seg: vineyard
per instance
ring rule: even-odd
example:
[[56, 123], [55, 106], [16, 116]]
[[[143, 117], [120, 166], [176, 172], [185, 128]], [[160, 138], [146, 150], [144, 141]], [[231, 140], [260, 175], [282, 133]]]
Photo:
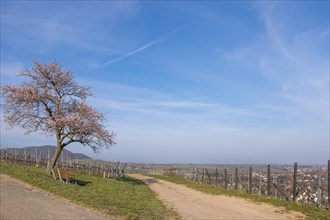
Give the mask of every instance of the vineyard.
[[[183, 178], [190, 181], [213, 185], [224, 188], [240, 190], [249, 193], [257, 194], [261, 196], [270, 196], [278, 199], [303, 203], [307, 203], [313, 205], [327, 207], [329, 206], [329, 169], [325, 166], [298, 166], [297, 162], [292, 165], [256, 165], [252, 166], [246, 165], [205, 165], [206, 169], [201, 165], [197, 165], [191, 164], [187, 165], [155, 164], [144, 164], [112, 162], [88, 159], [71, 159], [69, 155], [61, 154], [57, 163], [57, 167], [65, 167], [77, 172], [107, 178], [120, 178], [126, 173], [159, 174], [160, 175], [173, 176], [179, 178]], [[37, 150], [33, 153], [28, 153], [23, 149], [2, 149], [0, 155], [0, 159], [9, 163], [26, 164], [48, 167], [50, 159], [50, 153], [42, 153]]]

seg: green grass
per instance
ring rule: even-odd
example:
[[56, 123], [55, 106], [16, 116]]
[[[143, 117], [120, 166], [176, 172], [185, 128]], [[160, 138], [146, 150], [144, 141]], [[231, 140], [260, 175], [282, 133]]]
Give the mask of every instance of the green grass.
[[246, 193], [242, 191], [233, 189], [225, 189], [211, 185], [203, 184], [189, 181], [182, 178], [173, 177], [156, 175], [149, 175], [152, 177], [168, 181], [175, 183], [184, 185], [190, 188], [192, 188], [205, 193], [216, 195], [220, 195], [233, 196], [247, 199], [254, 202], [261, 203], [265, 203], [273, 205], [279, 207], [283, 207], [287, 211], [296, 211], [301, 213], [305, 215], [308, 219], [315, 220], [321, 220], [330, 219], [330, 213], [329, 209], [325, 208], [319, 208], [315, 206], [311, 205], [291, 202], [288, 201], [275, 199], [273, 198]]
[[83, 182], [88, 183], [84, 186], [73, 184], [66, 184], [55, 181], [52, 177], [47, 175], [45, 168], [37, 168], [33, 166], [22, 165], [2, 163], [0, 161], [0, 173], [16, 178], [29, 184], [70, 200], [89, 208], [95, 209], [114, 217], [128, 219], [177, 219], [178, 215], [173, 211], [167, 210], [163, 203], [156, 199], [156, 195], [141, 181], [127, 177], [119, 180], [111, 179], [107, 179], [74, 173], [70, 173], [70, 176]]

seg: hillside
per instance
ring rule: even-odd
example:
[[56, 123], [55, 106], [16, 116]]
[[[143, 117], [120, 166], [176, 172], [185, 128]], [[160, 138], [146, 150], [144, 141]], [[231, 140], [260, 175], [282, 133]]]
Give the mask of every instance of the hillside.
[[[6, 151], [14, 154], [15, 150], [17, 154], [21, 154], [21, 155], [26, 153], [26, 155], [35, 155], [37, 151], [38, 157], [47, 158], [49, 153], [50, 157], [54, 154], [56, 146], [51, 145], [47, 145], [43, 146], [33, 146], [22, 148], [11, 148], [1, 149], [1, 151]], [[69, 157], [71, 159], [91, 159], [91, 158], [81, 153], [74, 153], [68, 150], [64, 149], [63, 150], [60, 156], [61, 158], [63, 154], [64, 159], [65, 158]]]

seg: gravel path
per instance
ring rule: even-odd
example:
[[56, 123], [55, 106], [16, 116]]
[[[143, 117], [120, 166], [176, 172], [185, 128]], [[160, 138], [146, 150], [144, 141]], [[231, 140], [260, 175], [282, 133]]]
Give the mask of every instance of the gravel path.
[[176, 184], [161, 180], [136, 174], [130, 176], [144, 181], [154, 191], [158, 194], [159, 199], [179, 213], [184, 219], [225, 219], [229, 220], [238, 219], [243, 220], [248, 219], [252, 220], [263, 219], [271, 219], [275, 220], [286, 219], [304, 219], [304, 217], [301, 213], [293, 212], [285, 213], [279, 208], [266, 204], [257, 204], [247, 200], [235, 197], [212, 195], [206, 194], [189, 188], [182, 185]]
[[50, 194], [40, 190], [20, 181], [5, 175], [0, 175], [0, 220], [19, 219], [29, 220], [64, 219], [88, 219], [92, 220], [101, 219], [109, 219], [111, 218], [102, 214], [71, 203], [69, 201]]

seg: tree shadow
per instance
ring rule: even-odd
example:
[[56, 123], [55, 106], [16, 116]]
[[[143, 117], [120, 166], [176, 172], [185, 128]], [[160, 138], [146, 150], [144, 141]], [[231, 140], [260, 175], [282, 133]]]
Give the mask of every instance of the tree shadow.
[[133, 178], [127, 176], [123, 177], [122, 177], [116, 180], [120, 181], [133, 185], [143, 185], [147, 184], [142, 181], [134, 178]]
[[92, 183], [93, 182], [87, 181], [76, 179], [72, 179], [68, 182], [79, 185], [80, 186], [85, 186]]
[[157, 182], [157, 180], [153, 178], [147, 178], [142, 181], [147, 185], [150, 185]]
[[150, 185], [158, 181], [156, 180], [158, 179], [152, 178], [148, 178], [141, 180], [126, 176], [124, 177], [123, 177], [119, 179], [116, 179], [119, 181], [123, 181], [130, 184], [135, 185]]

